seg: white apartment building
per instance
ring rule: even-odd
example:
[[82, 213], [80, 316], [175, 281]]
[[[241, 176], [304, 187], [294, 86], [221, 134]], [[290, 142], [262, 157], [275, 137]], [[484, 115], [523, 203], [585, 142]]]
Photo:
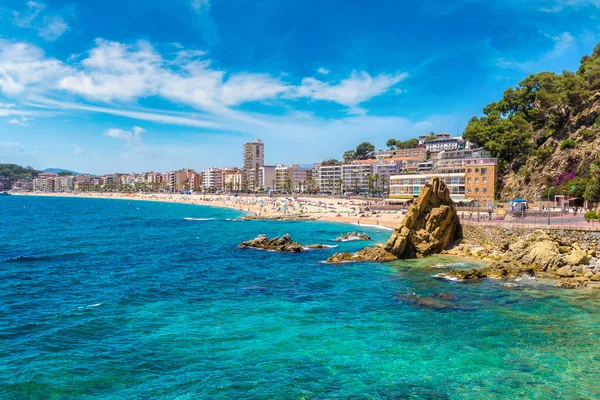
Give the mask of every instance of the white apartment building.
[[429, 181], [432, 177], [436, 176], [443, 180], [448, 187], [450, 191], [451, 198], [456, 202], [465, 200], [465, 173], [441, 173], [432, 171], [427, 173], [406, 175], [395, 175], [390, 178], [390, 198], [403, 199], [412, 199], [418, 196], [421, 192], [423, 188]]
[[321, 192], [328, 193], [336, 193], [341, 192], [340, 188], [342, 179], [342, 165], [322, 165], [319, 167], [317, 181]]
[[271, 190], [276, 190], [276, 166], [264, 166], [259, 168], [258, 175], [258, 184], [259, 188], [261, 188], [266, 191]]
[[368, 192], [370, 188], [369, 185], [369, 176], [373, 175], [373, 166], [376, 160], [357, 160], [350, 164], [346, 164], [342, 165], [342, 178], [344, 190], [360, 193], [361, 192]]
[[207, 191], [211, 190], [218, 191], [223, 190], [223, 174], [221, 169], [215, 168], [210, 168], [202, 172], [202, 188]]

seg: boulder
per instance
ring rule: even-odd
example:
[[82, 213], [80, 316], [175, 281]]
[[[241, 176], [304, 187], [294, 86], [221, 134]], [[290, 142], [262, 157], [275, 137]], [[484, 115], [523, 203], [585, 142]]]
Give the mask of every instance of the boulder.
[[505, 255], [505, 259], [513, 262], [517, 262], [522, 265], [534, 268], [534, 269], [544, 271], [549, 270], [553, 271], [564, 265], [564, 260], [560, 253], [559, 245], [554, 241], [543, 231], [535, 231], [523, 239], [509, 246], [509, 249]]
[[518, 264], [505, 261], [498, 261], [492, 263], [484, 268], [467, 270], [453, 270], [447, 273], [439, 274], [438, 277], [456, 280], [473, 280], [487, 278], [495, 279], [510, 278], [535, 277], [535, 273], [532, 268], [523, 267]]
[[349, 232], [344, 235], [339, 236], [336, 240], [337, 242], [354, 241], [368, 241], [372, 240], [370, 236], [369, 235], [365, 233], [353, 232]]
[[367, 247], [356, 253], [349, 253], [347, 252], [337, 253], [328, 258], [326, 262], [331, 263], [354, 262], [366, 262], [371, 261], [375, 262], [390, 261], [396, 260], [397, 257], [386, 251], [382, 245], [377, 245], [373, 247]]
[[572, 251], [572, 252], [565, 256], [565, 260], [567, 264], [572, 266], [581, 265], [585, 265], [589, 264], [591, 258], [589, 254], [583, 250], [577, 250], [577, 249]]
[[385, 246], [385, 250], [399, 258], [409, 258], [418, 255], [426, 255], [440, 252], [448, 248], [460, 235], [460, 225], [456, 207], [450, 196], [449, 188], [437, 177], [433, 177], [423, 190], [413, 205], [409, 209], [400, 226], [395, 230]]
[[560, 280], [556, 282], [554, 286], [562, 288], [570, 289], [574, 289], [584, 287], [586, 287], [588, 281], [584, 278], [566, 278]]
[[301, 252], [307, 249], [317, 249], [326, 248], [329, 247], [321, 244], [306, 245], [302, 245], [292, 240], [288, 233], [280, 237], [276, 237], [272, 239], [268, 239], [266, 235], [262, 234], [254, 239], [240, 243], [240, 248], [250, 248], [268, 250], [280, 252], [292, 252], [294, 253]]
[[570, 266], [567, 265], [560, 268], [556, 271], [556, 274], [560, 277], [571, 277], [575, 276], [574, 272], [572, 271]]

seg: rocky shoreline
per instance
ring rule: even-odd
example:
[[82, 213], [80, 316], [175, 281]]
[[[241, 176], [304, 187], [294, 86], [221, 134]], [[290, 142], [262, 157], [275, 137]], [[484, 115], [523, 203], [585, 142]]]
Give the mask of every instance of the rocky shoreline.
[[600, 288], [600, 261], [596, 256], [600, 254], [600, 232], [557, 230], [534, 230], [471, 225], [463, 227], [463, 238], [451, 248], [441, 253], [490, 261], [490, 265], [477, 271], [452, 271], [447, 274], [441, 274], [440, 277], [459, 280], [490, 278], [533, 276], [556, 279], [555, 286], [566, 288], [593, 287]]

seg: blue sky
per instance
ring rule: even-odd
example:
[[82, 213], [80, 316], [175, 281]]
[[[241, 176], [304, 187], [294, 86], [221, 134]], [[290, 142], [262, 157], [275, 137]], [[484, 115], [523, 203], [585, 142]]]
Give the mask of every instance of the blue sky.
[[265, 142], [266, 163], [311, 163], [340, 155], [364, 140], [383, 148], [388, 138], [406, 139], [430, 131], [462, 132], [468, 120], [509, 86], [516, 84], [530, 72], [575, 70], [582, 55], [589, 54], [600, 38], [600, 0], [470, 0], [448, 1], [248, 0], [96, 1], [3, 1], [0, 5], [0, 160], [39, 168], [56, 167], [95, 173], [235, 166], [241, 164], [241, 145], [258, 137]]

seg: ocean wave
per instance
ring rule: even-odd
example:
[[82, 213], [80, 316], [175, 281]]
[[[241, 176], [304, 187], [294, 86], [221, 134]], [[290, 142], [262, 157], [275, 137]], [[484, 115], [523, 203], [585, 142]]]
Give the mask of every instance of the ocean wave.
[[459, 268], [464, 267], [464, 268], [468, 267], [472, 267], [472, 263], [462, 262], [457, 262], [453, 263], [437, 263], [430, 266], [433, 268], [442, 268], [440, 269], [449, 268]]
[[89, 308], [94, 307], [98, 307], [104, 304], [102, 303], [104, 302], [99, 302], [101, 303], [90, 304], [92, 305], [82, 306], [78, 307], [78, 309]]
[[199, 218], [187, 217], [182, 219], [192, 221], [203, 221], [214, 220], [214, 218]]
[[455, 282], [462, 282], [463, 280], [459, 278], [442, 274], [435, 274], [431, 277], [438, 279], [442, 279]]

